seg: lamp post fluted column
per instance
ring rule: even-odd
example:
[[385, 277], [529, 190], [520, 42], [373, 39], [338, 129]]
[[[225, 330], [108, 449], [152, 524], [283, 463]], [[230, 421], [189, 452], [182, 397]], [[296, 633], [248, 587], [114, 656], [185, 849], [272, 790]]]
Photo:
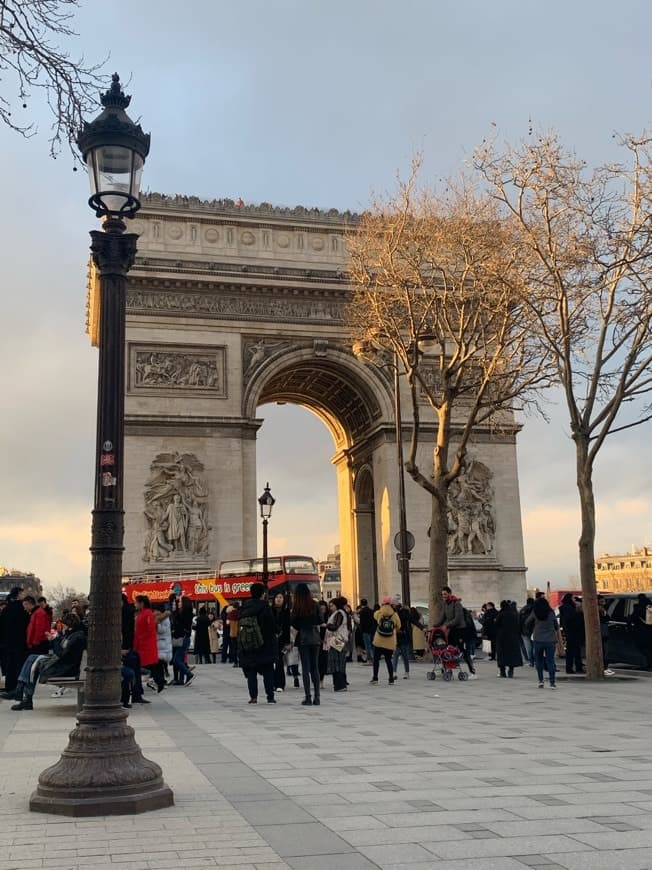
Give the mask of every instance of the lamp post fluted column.
[[[41, 773], [37, 787], [30, 799], [30, 810], [72, 816], [131, 814], [172, 805], [173, 793], [163, 781], [161, 767], [144, 757], [127, 722], [128, 712], [121, 706], [121, 584], [124, 525], [123, 497], [124, 439], [125, 308], [127, 273], [135, 259], [137, 235], [127, 232], [122, 216], [132, 216], [138, 207], [137, 187], [131, 183], [127, 194], [116, 184], [117, 198], [126, 205], [121, 212], [112, 210], [110, 186], [96, 191], [92, 206], [104, 216], [103, 231], [91, 231], [91, 252], [99, 274], [100, 319], [97, 422], [91, 552], [90, 605], [84, 702], [67, 746], [58, 762]], [[130, 99], [122, 94], [116, 74], [111, 89], [101, 98], [106, 111], [92, 124], [86, 126], [80, 139], [99, 151], [94, 172], [109, 184], [120, 170], [127, 151], [128, 173], [133, 181], [135, 158], [129, 155], [129, 144], [135, 142], [134, 152], [143, 160], [149, 148], [149, 139], [123, 112]]]
[[397, 466], [399, 482], [399, 527], [400, 543], [398, 557], [401, 582], [401, 600], [406, 607], [411, 607], [410, 576], [409, 566], [410, 552], [406, 514], [405, 471], [402, 432], [402, 421], [399, 370], [396, 359], [393, 366], [394, 374], [394, 399], [395, 435], [397, 447]]

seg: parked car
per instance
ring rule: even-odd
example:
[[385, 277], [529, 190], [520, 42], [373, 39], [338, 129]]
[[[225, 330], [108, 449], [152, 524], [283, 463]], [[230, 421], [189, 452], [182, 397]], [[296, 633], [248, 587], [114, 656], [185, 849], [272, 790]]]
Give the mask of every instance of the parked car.
[[[607, 650], [610, 665], [621, 664], [626, 664], [639, 669], [649, 669], [652, 665], [652, 647], [646, 651], [635, 643], [634, 630], [633, 610], [637, 602], [638, 593], [608, 593], [603, 596], [607, 602], [607, 610], [609, 617], [609, 636]], [[648, 596], [652, 601], [652, 592]], [[652, 627], [649, 631], [652, 636]], [[652, 638], [648, 641], [652, 644]]]

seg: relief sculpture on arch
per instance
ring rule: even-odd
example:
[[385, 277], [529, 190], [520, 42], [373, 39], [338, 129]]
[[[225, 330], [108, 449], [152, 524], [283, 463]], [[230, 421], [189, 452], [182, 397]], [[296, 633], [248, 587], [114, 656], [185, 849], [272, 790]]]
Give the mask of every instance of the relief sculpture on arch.
[[144, 514], [147, 525], [143, 557], [145, 561], [154, 563], [208, 555], [209, 534], [211, 527], [208, 521], [208, 489], [203, 475], [204, 467], [194, 454], [174, 452], [158, 454], [151, 463], [150, 476], [146, 484], [144, 494], [145, 507]]

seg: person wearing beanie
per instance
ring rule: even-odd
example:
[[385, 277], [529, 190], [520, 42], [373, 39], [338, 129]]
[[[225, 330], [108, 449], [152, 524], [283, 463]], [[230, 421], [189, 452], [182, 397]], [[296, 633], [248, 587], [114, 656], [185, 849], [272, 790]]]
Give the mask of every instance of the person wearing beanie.
[[373, 640], [374, 655], [373, 660], [373, 675], [370, 683], [374, 684], [378, 683], [379, 666], [381, 658], [384, 658], [388, 670], [389, 684], [394, 684], [395, 680], [392, 659], [397, 643], [397, 633], [401, 626], [400, 619], [393, 606], [394, 599], [388, 596], [382, 599], [381, 607], [374, 613], [374, 619], [376, 623], [376, 629]]

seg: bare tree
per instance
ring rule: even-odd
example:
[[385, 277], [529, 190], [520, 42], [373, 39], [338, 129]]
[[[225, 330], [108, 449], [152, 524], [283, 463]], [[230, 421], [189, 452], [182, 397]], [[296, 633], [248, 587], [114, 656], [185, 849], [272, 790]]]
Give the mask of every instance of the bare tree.
[[60, 583], [54, 586], [46, 588], [45, 592], [48, 602], [53, 609], [55, 615], [59, 616], [70, 608], [74, 600], [78, 600], [82, 605], [87, 606], [88, 602], [86, 593], [82, 593], [69, 586], [65, 586]]
[[70, 25], [78, 0], [0, 0], [0, 70], [3, 74], [3, 90], [0, 94], [0, 119], [13, 130], [28, 138], [36, 132], [35, 123], [23, 119], [34, 90], [43, 90], [53, 118], [50, 141], [50, 152], [53, 157], [59, 152], [63, 143], [68, 142], [76, 158], [75, 135], [81, 125], [84, 114], [96, 111], [98, 90], [103, 83], [97, 74], [101, 65], [86, 65], [83, 57], [75, 61], [61, 45], [76, 36]]
[[579, 558], [586, 635], [587, 669], [590, 680], [604, 677], [594, 564], [594, 549], [596, 528], [593, 471], [598, 454], [608, 436], [651, 419], [649, 398], [652, 387], [652, 181], [649, 138], [622, 139], [628, 163], [600, 167], [589, 173], [584, 162], [562, 146], [555, 134], [536, 136], [518, 147], [498, 148], [494, 142], [486, 142], [476, 152], [475, 163], [515, 234], [521, 234], [523, 278], [529, 289], [524, 299], [534, 316], [539, 338], [554, 360], [557, 380], [565, 397], [575, 451], [581, 518]]
[[[449, 489], [465, 469], [468, 445], [478, 427], [514, 429], [514, 411], [536, 401], [537, 391], [547, 383], [548, 372], [539, 347], [532, 339], [531, 314], [517, 293], [519, 240], [499, 219], [497, 209], [489, 198], [478, 193], [465, 181], [439, 195], [416, 186], [420, 159], [416, 159], [408, 182], [399, 182], [397, 194], [376, 200], [348, 240], [353, 297], [349, 312], [357, 352], [389, 352], [407, 377], [411, 401], [412, 435], [406, 470], [432, 497], [429, 561], [429, 604], [431, 619], [440, 614], [442, 589], [448, 582], [449, 532]], [[436, 429], [432, 463], [423, 468], [419, 464], [419, 446], [423, 425]]]

